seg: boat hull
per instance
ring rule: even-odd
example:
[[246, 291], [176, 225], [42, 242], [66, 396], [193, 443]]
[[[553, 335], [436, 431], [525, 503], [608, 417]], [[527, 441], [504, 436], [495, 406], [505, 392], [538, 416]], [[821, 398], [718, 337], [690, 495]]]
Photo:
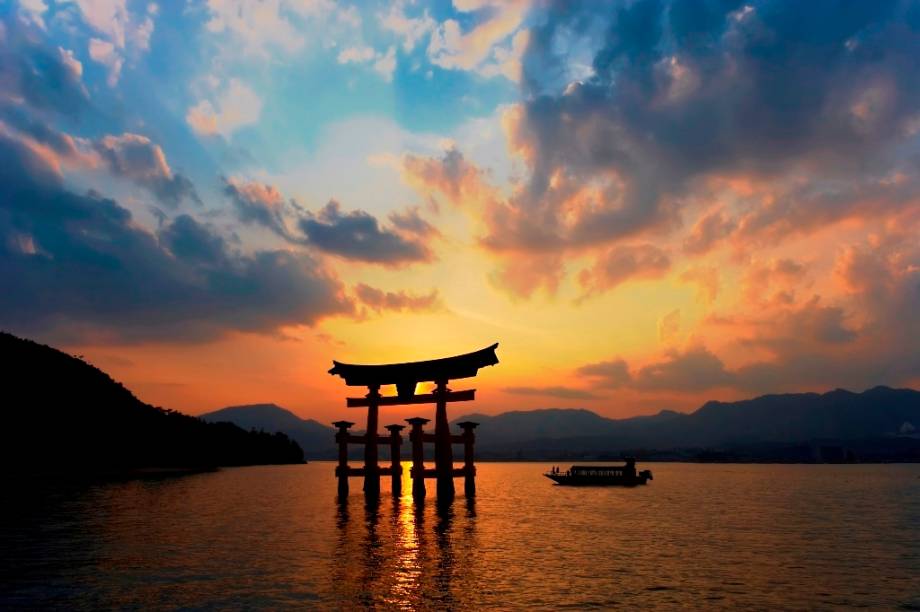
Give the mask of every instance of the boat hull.
[[644, 474], [636, 475], [635, 477], [595, 476], [590, 476], [574, 475], [562, 473], [557, 474], [549, 473], [544, 475], [558, 484], [564, 486], [612, 486], [631, 487], [645, 485], [651, 476]]

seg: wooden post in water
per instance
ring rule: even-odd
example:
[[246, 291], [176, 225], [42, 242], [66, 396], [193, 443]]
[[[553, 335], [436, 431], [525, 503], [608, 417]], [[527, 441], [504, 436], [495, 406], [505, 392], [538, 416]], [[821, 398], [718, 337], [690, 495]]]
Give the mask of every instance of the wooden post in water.
[[475, 441], [475, 435], [473, 430], [477, 427], [478, 423], [468, 421], [457, 424], [463, 429], [462, 437], [464, 446], [464, 474], [465, 480], [464, 485], [466, 497], [471, 497], [475, 496], [476, 489], [475, 482], [474, 445]]
[[424, 433], [422, 427], [430, 421], [421, 417], [415, 417], [406, 420], [411, 424], [410, 439], [412, 446], [412, 459], [413, 463], [411, 471], [413, 497], [420, 499], [426, 497], [425, 478], [424, 455], [423, 437]]
[[364, 485], [364, 493], [369, 496], [379, 496], [380, 484], [380, 476], [378, 468], [378, 423], [379, 385], [368, 385], [369, 392], [366, 396], [368, 400], [368, 411], [365, 446]]
[[348, 429], [355, 424], [347, 421], [338, 421], [333, 424], [338, 430], [335, 436], [336, 441], [338, 444], [338, 464], [336, 468], [336, 475], [338, 479], [338, 494], [341, 496], [347, 496], [349, 492], [349, 488], [348, 479], [349, 475], [348, 458], [348, 452], [347, 447], [349, 434]]
[[401, 492], [401, 478], [402, 474], [401, 461], [401, 446], [402, 440], [400, 433], [405, 426], [397, 424], [386, 425], [386, 428], [390, 433], [391, 479], [391, 484], [392, 494], [398, 496]]
[[448, 391], [447, 380], [436, 380], [437, 388], [435, 392], [436, 400], [435, 439], [435, 462], [438, 497], [443, 500], [451, 499], [454, 495], [452, 443], [446, 408]]

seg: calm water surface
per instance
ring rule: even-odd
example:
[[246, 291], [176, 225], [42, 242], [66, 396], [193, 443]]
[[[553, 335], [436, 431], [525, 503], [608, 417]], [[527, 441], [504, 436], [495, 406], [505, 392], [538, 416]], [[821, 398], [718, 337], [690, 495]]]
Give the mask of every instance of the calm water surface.
[[346, 504], [336, 503], [332, 463], [242, 468], [176, 478], [10, 493], [0, 534], [2, 561], [0, 608], [209, 608], [578, 609], [615, 607], [801, 609], [844, 607], [920, 609], [920, 466], [802, 466], [649, 464], [656, 478], [649, 486], [635, 489], [558, 487], [540, 475], [549, 464], [480, 464], [476, 502], [459, 496], [449, 508], [438, 508], [430, 482], [428, 502], [417, 507], [410, 497], [383, 496], [379, 504], [365, 505], [358, 479]]

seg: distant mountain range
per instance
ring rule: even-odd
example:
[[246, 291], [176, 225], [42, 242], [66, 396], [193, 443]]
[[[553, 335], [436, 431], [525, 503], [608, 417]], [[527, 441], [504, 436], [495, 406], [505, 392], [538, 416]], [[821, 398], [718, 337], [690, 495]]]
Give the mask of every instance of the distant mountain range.
[[[737, 402], [708, 402], [694, 412], [687, 414], [664, 410], [655, 415], [613, 420], [584, 409], [551, 409], [506, 412], [496, 415], [470, 414], [454, 419], [454, 423], [467, 420], [478, 421], [476, 455], [484, 459], [541, 459], [548, 460], [617, 458], [625, 454], [635, 454], [647, 459], [783, 461], [841, 461], [845, 460], [890, 461], [920, 460], [920, 391], [877, 387], [858, 394], [840, 389], [821, 394], [813, 393], [768, 395]], [[311, 420], [305, 420], [273, 404], [227, 408], [201, 416], [208, 421], [227, 420], [246, 428], [282, 431], [300, 443], [308, 457], [334, 458], [334, 430]]]
[[247, 430], [254, 429], [269, 432], [281, 431], [301, 446], [307, 458], [319, 458], [330, 457], [335, 454], [334, 429], [311, 419], [302, 419], [288, 410], [271, 403], [233, 406], [200, 415], [201, 419], [208, 422], [229, 422]]
[[920, 391], [876, 387], [859, 394], [840, 389], [823, 394], [811, 393], [768, 395], [736, 402], [708, 402], [693, 413], [661, 412], [655, 415], [622, 419], [608, 419], [586, 410], [556, 409], [508, 412], [497, 415], [468, 414], [454, 421], [472, 420], [480, 423], [477, 433], [477, 454], [482, 457], [551, 458], [616, 456], [625, 453], [664, 458], [779, 460], [835, 460], [847, 457], [868, 460], [920, 460]]
[[214, 424], [174, 411], [161, 409], [143, 402], [104, 372], [80, 359], [50, 347], [0, 332], [0, 355], [4, 382], [0, 434], [0, 473], [44, 472], [89, 474], [94, 473], [120, 474], [148, 468], [207, 468], [220, 466], [303, 462], [303, 454], [299, 446], [283, 434], [252, 432], [228, 423]]

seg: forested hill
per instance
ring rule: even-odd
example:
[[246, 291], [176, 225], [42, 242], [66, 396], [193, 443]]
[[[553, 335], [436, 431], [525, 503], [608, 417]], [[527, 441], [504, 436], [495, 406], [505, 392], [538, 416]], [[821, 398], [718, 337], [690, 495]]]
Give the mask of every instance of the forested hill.
[[80, 359], [47, 346], [0, 332], [0, 359], [4, 382], [0, 434], [1, 470], [8, 472], [48, 471], [75, 472], [113, 472], [151, 467], [173, 467], [192, 468], [260, 464], [297, 463], [304, 461], [300, 446], [283, 434], [248, 431], [229, 423], [209, 423], [181, 413], [152, 406], [139, 400], [127, 389], [104, 372]]

